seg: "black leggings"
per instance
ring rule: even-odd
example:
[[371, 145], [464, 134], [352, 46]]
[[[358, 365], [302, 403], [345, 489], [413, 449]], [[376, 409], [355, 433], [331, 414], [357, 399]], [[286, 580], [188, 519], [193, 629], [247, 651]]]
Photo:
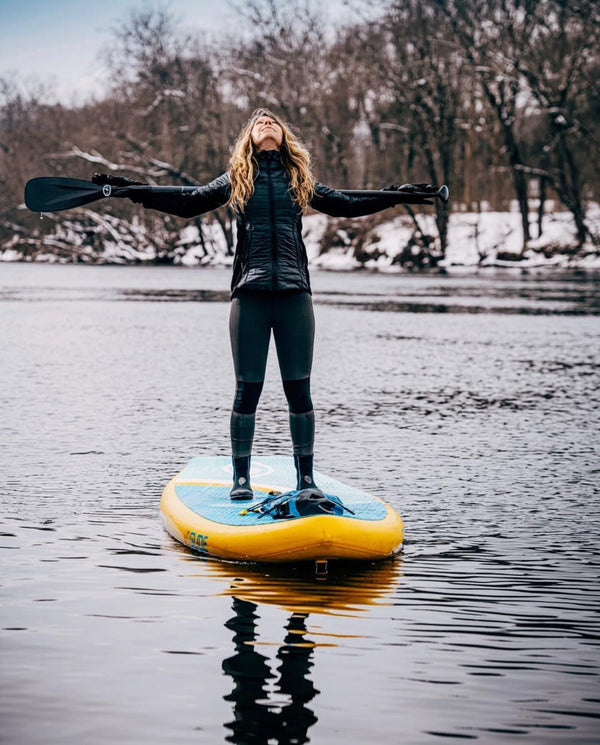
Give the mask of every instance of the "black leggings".
[[270, 337], [273, 332], [284, 389], [288, 403], [294, 455], [309, 455], [313, 453], [314, 431], [314, 414], [310, 391], [310, 384], [314, 339], [314, 318], [311, 296], [307, 291], [285, 293], [253, 292], [241, 292], [232, 300], [229, 327], [236, 379], [236, 392], [231, 419], [231, 434], [233, 457], [243, 457], [251, 455], [256, 410], [264, 381]]

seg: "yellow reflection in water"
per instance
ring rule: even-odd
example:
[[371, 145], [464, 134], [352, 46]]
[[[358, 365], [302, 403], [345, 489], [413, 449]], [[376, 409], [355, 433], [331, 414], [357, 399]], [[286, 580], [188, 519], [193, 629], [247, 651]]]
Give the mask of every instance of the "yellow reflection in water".
[[371, 563], [330, 562], [327, 574], [323, 575], [315, 574], [314, 565], [266, 565], [236, 564], [211, 560], [202, 560], [203, 577], [226, 584], [216, 595], [234, 596], [252, 603], [274, 605], [290, 613], [341, 615], [356, 615], [367, 610], [370, 606], [391, 604], [390, 599], [402, 576], [402, 561], [399, 556], [393, 559]]

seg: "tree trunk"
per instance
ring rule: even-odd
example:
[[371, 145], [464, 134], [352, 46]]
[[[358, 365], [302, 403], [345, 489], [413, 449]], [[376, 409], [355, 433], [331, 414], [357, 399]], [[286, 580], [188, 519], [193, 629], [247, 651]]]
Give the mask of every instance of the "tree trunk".
[[[561, 189], [561, 196], [562, 200], [572, 213], [576, 224], [577, 234], [577, 242], [579, 247], [584, 243], [589, 231], [585, 221], [585, 211], [582, 205], [579, 184], [579, 171], [571, 152], [567, 144], [565, 135], [561, 132], [559, 136], [558, 157], [560, 171], [559, 176], [559, 181]], [[570, 183], [568, 182], [565, 165], [569, 169]]]
[[530, 235], [528, 215], [527, 186], [527, 178], [520, 168], [521, 162], [519, 147], [515, 137], [512, 122], [512, 118], [508, 116], [504, 90], [500, 87], [498, 96], [495, 95], [486, 81], [482, 79], [482, 84], [487, 98], [498, 117], [508, 158], [511, 168], [513, 184], [521, 216], [522, 231], [523, 237], [522, 253], [524, 252], [530, 239]]
[[541, 238], [543, 230], [543, 221], [544, 211], [546, 196], [546, 183], [547, 179], [543, 176], [540, 176], [539, 181], [539, 194], [538, 217], [538, 239]]

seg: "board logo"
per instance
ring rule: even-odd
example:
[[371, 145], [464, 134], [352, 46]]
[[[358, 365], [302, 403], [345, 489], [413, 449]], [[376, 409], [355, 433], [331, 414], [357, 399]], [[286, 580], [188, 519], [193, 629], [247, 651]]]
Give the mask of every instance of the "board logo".
[[194, 531], [189, 531], [189, 541], [195, 548], [208, 553], [208, 540], [209, 536], [198, 533]]

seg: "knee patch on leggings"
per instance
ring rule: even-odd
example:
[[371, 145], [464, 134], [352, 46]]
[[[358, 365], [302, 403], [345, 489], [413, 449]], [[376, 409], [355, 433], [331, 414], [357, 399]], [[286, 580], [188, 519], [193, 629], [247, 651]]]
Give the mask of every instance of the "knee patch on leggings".
[[263, 382], [248, 382], [237, 380], [235, 397], [233, 407], [233, 411], [239, 414], [255, 414], [263, 386]]
[[290, 412], [297, 414], [309, 413], [313, 408], [310, 392], [310, 377], [305, 378], [296, 380], [284, 380], [283, 385], [284, 391], [287, 399]]

